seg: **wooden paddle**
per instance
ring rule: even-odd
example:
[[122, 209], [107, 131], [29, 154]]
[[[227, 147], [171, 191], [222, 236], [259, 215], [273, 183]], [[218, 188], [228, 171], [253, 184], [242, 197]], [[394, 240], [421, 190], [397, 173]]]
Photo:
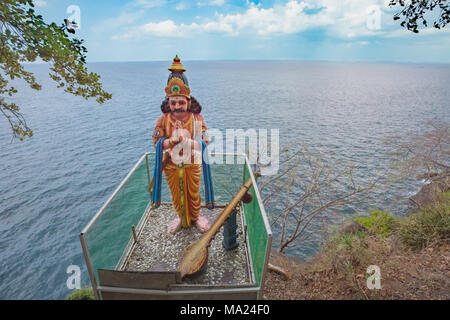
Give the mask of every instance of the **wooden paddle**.
[[[252, 184], [252, 179], [250, 178], [240, 189], [220, 214], [211, 227], [201, 238], [188, 246], [185, 250], [179, 262], [178, 270], [182, 279], [186, 276], [195, 274], [201, 271], [207, 263], [208, 257], [208, 247], [221, 227], [226, 221], [240, 201], [247, 193]], [[259, 175], [255, 174], [255, 178]]]

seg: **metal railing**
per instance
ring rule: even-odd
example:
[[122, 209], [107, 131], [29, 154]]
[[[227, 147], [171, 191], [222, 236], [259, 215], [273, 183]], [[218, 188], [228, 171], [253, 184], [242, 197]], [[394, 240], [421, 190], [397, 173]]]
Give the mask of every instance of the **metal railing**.
[[[140, 212], [140, 206], [133, 214], [133, 219], [140, 222], [150, 202], [150, 198], [148, 195], [148, 187], [150, 184], [152, 171], [149, 157], [155, 154], [153, 152], [146, 152], [139, 160], [107, 200], [83, 229], [80, 234], [80, 239], [90, 279], [96, 299], [99, 299], [99, 289], [95, 270], [100, 268], [92, 260], [92, 242], [102, 242], [99, 240], [99, 234], [105, 231], [105, 228], [115, 224], [122, 224], [125, 222], [118, 219], [122, 213], [114, 213], [112, 219], [103, 225], [100, 222], [111, 207], [114, 207], [114, 203], [122, 192], [126, 189], [135, 188], [134, 184], [143, 184], [144, 179], [148, 186], [139, 185], [139, 195], [142, 199], [139, 198], [143, 212]], [[262, 276], [259, 280], [259, 289], [261, 292], [264, 283], [268, 260], [270, 253], [272, 238], [272, 233], [262, 201], [259, 192], [257, 184], [248, 159], [245, 154], [216, 153], [214, 156], [231, 157], [243, 157], [244, 167], [240, 170], [241, 174], [247, 171], [253, 182], [252, 191], [257, 202], [256, 207], [260, 210], [256, 213], [262, 218], [262, 223], [266, 236], [265, 252], [258, 252], [258, 255], [263, 254], [264, 259], [262, 271]], [[256, 284], [254, 265], [256, 256], [249, 244], [248, 249], [248, 257], [252, 263], [250, 263], [252, 282]], [[252, 223], [250, 214], [245, 214], [241, 216], [245, 225]], [[246, 226], [245, 229], [245, 238], [248, 243], [254, 241], [248, 233]], [[120, 245], [115, 246], [123, 251], [127, 248], [129, 241], [125, 241], [128, 243], [123, 245], [123, 250]], [[118, 265], [120, 261], [110, 265], [109, 269], [113, 269]], [[94, 252], [98, 259], [102, 252]], [[130, 230], [129, 226], [120, 227], [124, 230]], [[214, 177], [214, 166], [211, 167], [213, 179]], [[256, 246], [252, 246], [259, 251], [263, 249]], [[97, 245], [97, 250], [102, 250], [101, 245]], [[137, 191], [129, 193], [134, 196]], [[143, 177], [146, 170], [146, 179]], [[126, 224], [131, 224], [127, 219]], [[258, 265], [258, 269], [261, 269], [261, 265]], [[121, 238], [126, 238], [123, 234]], [[222, 197], [226, 199], [227, 195]], [[127, 239], [130, 236], [128, 232]], [[242, 180], [237, 183], [241, 184]], [[127, 185], [131, 183], [131, 187]], [[133, 226], [138, 224], [135, 222]], [[237, 176], [233, 179], [238, 179]], [[125, 291], [130, 290], [125, 288]]]

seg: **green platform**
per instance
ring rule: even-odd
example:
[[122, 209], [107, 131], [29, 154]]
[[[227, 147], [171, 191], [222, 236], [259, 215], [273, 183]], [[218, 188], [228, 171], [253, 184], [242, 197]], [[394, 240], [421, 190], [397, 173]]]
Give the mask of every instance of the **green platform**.
[[[80, 234], [80, 238], [91, 281], [97, 298], [102, 298], [98, 269], [105, 270], [117, 271], [125, 252], [129, 249], [133, 242], [131, 230], [132, 226], [138, 227], [150, 201], [149, 184], [153, 173], [154, 153], [146, 153], [136, 164], [107, 201]], [[243, 204], [246, 233], [246, 244], [251, 262], [252, 281], [251, 285], [245, 287], [254, 287], [257, 297], [261, 296], [262, 287], [267, 266], [271, 243], [272, 235], [265, 211], [261, 201], [257, 185], [253, 185], [250, 190], [253, 200], [248, 204]], [[211, 172], [216, 203], [227, 203], [239, 189], [243, 183], [251, 177], [254, 178], [251, 168], [245, 155], [223, 155], [223, 164], [211, 164]], [[162, 202], [170, 203], [170, 193], [163, 177], [162, 192]], [[151, 298], [151, 295], [135, 296], [139, 298]], [[236, 294], [235, 298], [245, 298], [248, 296]], [[209, 291], [208, 286], [198, 289], [205, 291]], [[122, 288], [125, 293], [134, 288]], [[210, 287], [213, 292], [221, 289]], [[225, 289], [233, 291], [233, 286]], [[236, 289], [238, 293], [244, 291]], [[218, 298], [223, 297], [219, 293]], [[204, 189], [202, 184], [202, 194]], [[233, 298], [233, 294], [228, 297]]]

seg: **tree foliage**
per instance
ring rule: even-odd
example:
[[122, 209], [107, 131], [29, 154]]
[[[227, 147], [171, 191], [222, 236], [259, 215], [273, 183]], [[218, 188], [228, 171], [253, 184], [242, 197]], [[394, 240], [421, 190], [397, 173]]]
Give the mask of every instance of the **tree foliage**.
[[438, 12], [439, 16], [433, 21], [433, 26], [438, 29], [445, 27], [450, 21], [450, 2], [446, 0], [390, 0], [389, 6], [399, 6], [403, 9], [398, 13], [394, 15], [394, 20], [402, 20], [400, 25], [415, 33], [419, 33], [418, 27], [422, 26], [427, 27], [428, 23], [425, 17], [426, 14], [432, 12]]
[[63, 88], [67, 92], [86, 99], [95, 98], [98, 103], [102, 103], [111, 98], [111, 95], [102, 89], [99, 75], [88, 71], [86, 67], [86, 56], [87, 50], [83, 44], [83, 40], [69, 37], [69, 33], [74, 33], [73, 29], [68, 28], [66, 23], [59, 26], [55, 23], [46, 24], [41, 15], [35, 14], [33, 0], [1, 0], [0, 5], [0, 110], [9, 122], [14, 136], [22, 140], [33, 135], [33, 131], [27, 124], [19, 106], [11, 101], [11, 97], [19, 91], [8, 83], [15, 79], [25, 80], [32, 89], [40, 90], [41, 86], [36, 80], [34, 74], [25, 70], [24, 63], [37, 61], [38, 59], [50, 64], [50, 78], [57, 82], [57, 88]]

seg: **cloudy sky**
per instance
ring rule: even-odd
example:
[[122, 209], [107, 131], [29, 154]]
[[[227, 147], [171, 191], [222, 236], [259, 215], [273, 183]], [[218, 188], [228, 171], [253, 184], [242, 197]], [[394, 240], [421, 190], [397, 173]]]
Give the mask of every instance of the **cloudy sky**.
[[77, 32], [77, 36], [86, 40], [89, 61], [138, 61], [169, 60], [177, 53], [184, 59], [197, 60], [222, 59], [292, 59], [346, 61], [374, 61], [450, 63], [450, 26], [442, 30], [430, 28], [415, 34], [400, 27], [391, 17], [399, 10], [387, 7], [388, 0], [180, 0], [35, 0], [39, 12], [49, 21], [62, 22], [65, 17], [80, 21], [80, 28]]

